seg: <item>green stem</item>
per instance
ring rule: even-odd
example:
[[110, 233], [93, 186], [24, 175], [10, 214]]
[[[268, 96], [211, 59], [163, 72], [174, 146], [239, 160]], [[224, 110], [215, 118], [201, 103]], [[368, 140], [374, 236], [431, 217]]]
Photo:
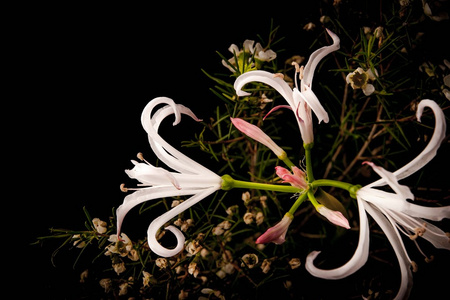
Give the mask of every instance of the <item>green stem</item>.
[[290, 161], [290, 160], [287, 156], [286, 152], [284, 150], [283, 153], [279, 156], [277, 157], [281, 160], [290, 168], [292, 169], [293, 165], [294, 166], [296, 165]]
[[293, 216], [296, 211], [301, 204], [305, 201], [308, 195], [305, 191], [304, 193], [301, 194], [294, 204], [293, 204], [288, 213], [289, 213]]
[[313, 172], [312, 167], [311, 150], [313, 147], [313, 142], [311, 142], [311, 143], [303, 145], [305, 150], [306, 163], [306, 167], [308, 182], [313, 182], [314, 180]]
[[308, 196], [309, 200], [313, 205], [316, 209], [317, 211], [317, 209], [320, 205], [316, 199], [314, 195], [314, 194], [313, 190], [308, 190]]
[[282, 185], [278, 185], [259, 183], [243, 181], [233, 179], [230, 175], [223, 175], [222, 178], [222, 190], [229, 190], [233, 188], [242, 188], [251, 189], [266, 190], [279, 192], [296, 193], [301, 191], [300, 189], [292, 186]]
[[334, 187], [342, 189], [347, 190], [352, 198], [356, 198], [356, 193], [361, 187], [361, 185], [352, 185], [354, 184], [339, 181], [326, 179], [320, 179], [318, 180], [313, 181], [315, 182], [310, 183], [310, 188], [314, 190], [315, 189], [319, 187], [328, 186]]

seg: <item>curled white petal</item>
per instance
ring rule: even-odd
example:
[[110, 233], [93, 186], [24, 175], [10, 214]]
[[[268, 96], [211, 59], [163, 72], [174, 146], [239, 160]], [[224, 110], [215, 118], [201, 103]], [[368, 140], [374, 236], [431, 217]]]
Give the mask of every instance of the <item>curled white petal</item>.
[[314, 264], [314, 260], [320, 252], [316, 251], [311, 252], [307, 257], [305, 267], [309, 273], [316, 277], [335, 280], [344, 278], [352, 274], [361, 268], [367, 261], [369, 250], [369, 229], [367, 216], [365, 210], [366, 205], [363, 200], [357, 199], [359, 212], [360, 224], [359, 240], [358, 245], [351, 259], [347, 263], [340, 267], [333, 269], [326, 270], [317, 268]]
[[383, 231], [390, 242], [393, 248], [398, 260], [400, 268], [401, 274], [401, 282], [400, 287], [395, 299], [407, 299], [411, 290], [413, 282], [412, 278], [411, 265], [409, 258], [406, 253], [401, 238], [388, 219], [378, 210], [373, 206], [371, 204], [367, 204], [365, 207], [367, 211], [374, 219], [378, 224]]
[[118, 234], [120, 233], [123, 221], [127, 213], [134, 207], [147, 201], [161, 198], [166, 197], [171, 197], [189, 195], [195, 193], [191, 190], [187, 189], [177, 189], [171, 185], [167, 185], [165, 186], [154, 186], [146, 188], [141, 189], [130, 194], [125, 197], [123, 202], [116, 210], [116, 214], [117, 230]]
[[417, 109], [416, 116], [418, 121], [420, 122], [423, 111], [425, 107], [431, 108], [435, 116], [435, 126], [432, 138], [424, 150], [414, 159], [412, 161], [395, 172], [394, 173], [397, 177], [399, 179], [405, 178], [414, 173], [428, 163], [436, 155], [437, 151], [445, 137], [446, 131], [446, 125], [445, 116], [442, 110], [437, 103], [432, 100], [426, 99], [420, 102]]
[[304, 69], [303, 77], [302, 82], [302, 91], [304, 90], [303, 86], [311, 88], [312, 86], [312, 82], [315, 70], [319, 62], [327, 55], [332, 52], [337, 51], [340, 47], [340, 40], [338, 36], [331, 31], [327, 29], [327, 32], [331, 37], [333, 41], [333, 45], [325, 46], [315, 51], [311, 54], [307, 64]]
[[278, 77], [274, 77], [274, 74], [266, 71], [258, 70], [247, 72], [239, 76], [236, 80], [234, 84], [234, 88], [238, 96], [247, 96], [251, 94], [241, 90], [247, 83], [254, 82], [259, 82], [264, 83], [272, 87], [284, 97], [291, 107], [295, 108], [296, 104], [293, 99], [292, 90], [286, 82], [282, 79]]
[[166, 223], [179, 214], [208, 196], [218, 189], [214, 187], [212, 188], [206, 189], [199, 191], [199, 192], [162, 215], [155, 219], [150, 225], [147, 232], [148, 238], [148, 243], [152, 251], [161, 256], [165, 257], [169, 257], [173, 256], [177, 254], [183, 249], [184, 245], [185, 238], [181, 231], [177, 228], [173, 226], [168, 226], [164, 229], [171, 231], [175, 236], [177, 240], [177, 244], [175, 248], [169, 249], [163, 246], [157, 241], [156, 237], [161, 227], [163, 227]]
[[[407, 164], [401, 168], [394, 172], [394, 174], [398, 180], [405, 178], [419, 170], [434, 158], [442, 142], [445, 137], [446, 131], [446, 125], [445, 116], [442, 110], [437, 103], [432, 100], [424, 99], [419, 103], [416, 115], [419, 122], [425, 106], [431, 108], [435, 116], [435, 126], [434, 130], [433, 135], [429, 142], [423, 151], [415, 158]], [[376, 186], [383, 186], [387, 182], [382, 178], [369, 185], [373, 187]]]
[[[177, 171], [182, 172], [196, 174], [200, 172], [210, 175], [215, 174], [200, 164], [189, 158], [166, 142], [158, 133], [159, 126], [164, 119], [171, 114], [175, 114], [175, 120], [173, 125], [177, 125], [181, 120], [181, 114], [186, 114], [199, 121], [190, 110], [182, 105], [177, 105], [172, 99], [164, 97], [159, 97], [149, 102], [146, 107], [145, 107], [141, 116], [141, 121], [144, 128], [147, 131], [150, 145], [158, 158], [171, 168]], [[167, 104], [166, 106], [160, 109], [152, 115], [152, 112], [155, 107], [161, 104]]]

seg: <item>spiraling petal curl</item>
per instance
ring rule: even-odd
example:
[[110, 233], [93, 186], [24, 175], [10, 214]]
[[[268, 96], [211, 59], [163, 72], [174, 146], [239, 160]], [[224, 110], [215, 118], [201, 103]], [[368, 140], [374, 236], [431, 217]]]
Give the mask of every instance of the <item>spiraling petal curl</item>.
[[314, 263], [315, 258], [320, 254], [320, 251], [314, 251], [307, 255], [305, 269], [311, 274], [316, 277], [335, 280], [344, 278], [352, 274], [361, 268], [366, 263], [369, 252], [369, 228], [367, 216], [365, 210], [365, 206], [368, 206], [361, 200], [357, 198], [360, 222], [360, 228], [358, 245], [351, 259], [345, 264], [340, 267], [333, 269], [320, 269], [315, 266]]

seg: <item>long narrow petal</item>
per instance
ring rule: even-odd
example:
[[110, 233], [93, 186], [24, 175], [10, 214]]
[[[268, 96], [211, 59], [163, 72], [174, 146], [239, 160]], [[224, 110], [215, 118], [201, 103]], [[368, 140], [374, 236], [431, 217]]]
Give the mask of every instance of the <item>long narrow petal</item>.
[[179, 183], [172, 173], [160, 167], [155, 167], [149, 164], [141, 163], [132, 160], [132, 162], [135, 166], [132, 170], [125, 170], [126, 174], [131, 178], [136, 179], [142, 183], [149, 186], [158, 185], [167, 185], [169, 182], [177, 188], [180, 189]]
[[247, 72], [239, 76], [236, 80], [234, 84], [234, 88], [238, 96], [246, 96], [250, 94], [241, 90], [247, 83], [254, 82], [261, 82], [266, 84], [270, 86], [280, 93], [294, 110], [296, 107], [292, 94], [292, 90], [286, 82], [282, 79], [278, 77], [274, 77], [274, 74], [266, 71], [257, 70], [253, 71]]
[[429, 99], [425, 99], [420, 102], [418, 106], [416, 115], [419, 122], [421, 121], [421, 118], [424, 108], [427, 107], [431, 108], [435, 116], [435, 126], [432, 138], [426, 147], [416, 158], [406, 165], [399, 169], [394, 173], [399, 180], [407, 177], [415, 172], [420, 169], [430, 161], [433, 159], [437, 152], [437, 151], [445, 137], [446, 133], [446, 123], [445, 116], [442, 110], [437, 103]]
[[[431, 108], [435, 116], [435, 126], [434, 130], [433, 135], [430, 141], [423, 151], [415, 158], [407, 164], [401, 168], [394, 172], [394, 174], [398, 180], [405, 178], [419, 170], [434, 158], [442, 142], [445, 137], [446, 131], [446, 123], [445, 116], [441, 108], [433, 100], [425, 99], [420, 102], [418, 106], [416, 115], [419, 122], [422, 115], [424, 108], [427, 107]], [[369, 185], [372, 186], [383, 186], [386, 182], [383, 178]]]
[[439, 221], [445, 218], [450, 218], [450, 206], [440, 207], [426, 207], [408, 202], [401, 196], [396, 194], [372, 188], [366, 186], [358, 190], [358, 194], [363, 200], [374, 204], [377, 206], [384, 207], [394, 211], [398, 211], [407, 214], [411, 216], [423, 218], [430, 220]]
[[240, 131], [249, 137], [261, 143], [273, 151], [276, 155], [278, 157], [285, 153], [283, 149], [278, 146], [273, 140], [258, 127], [242, 119], [238, 118], [230, 118], [234, 126]]
[[[373, 170], [393, 189], [395, 193], [405, 199], [409, 199], [413, 200], [414, 196], [408, 186], [402, 185], [400, 185], [396, 176], [392, 173], [379, 166], [376, 166], [374, 163], [366, 161], [362, 164], [366, 164], [372, 167]], [[367, 186], [372, 186], [372, 184], [371, 184]]]
[[326, 270], [317, 268], [314, 264], [314, 259], [319, 255], [320, 251], [312, 251], [307, 257], [305, 268], [312, 275], [320, 278], [337, 280], [344, 278], [352, 274], [361, 268], [367, 261], [369, 250], [369, 226], [365, 208], [368, 204], [364, 203], [364, 201], [358, 198], [357, 198], [360, 222], [360, 229], [358, 245], [351, 259], [347, 263], [340, 267], [333, 269]]
[[441, 229], [434, 225], [420, 218], [408, 216], [408, 215], [394, 211], [388, 211], [385, 215], [387, 214], [395, 220], [395, 222], [401, 225], [401, 227], [408, 228], [409, 230], [414, 232], [416, 228], [422, 228], [424, 231], [421, 237], [427, 240], [436, 248], [446, 249], [450, 250], [450, 241], [448, 236]]
[[[213, 176], [213, 172], [189, 158], [166, 142], [158, 133], [158, 129], [160, 124], [164, 118], [171, 114], [175, 114], [175, 120], [174, 125], [177, 125], [180, 121], [181, 114], [186, 114], [198, 120], [192, 112], [184, 106], [175, 104], [175, 103], [171, 98], [161, 97], [150, 101], [144, 109], [141, 117], [141, 121], [144, 128], [148, 133], [150, 145], [157, 156], [161, 160], [171, 168], [180, 172], [195, 174], [204, 173]], [[160, 109], [152, 116], [153, 109], [160, 104], [168, 104], [165, 107]]]
[[398, 292], [395, 299], [407, 299], [410, 293], [412, 286], [413, 281], [412, 278], [411, 266], [410, 261], [404, 249], [403, 243], [399, 234], [397, 230], [395, 230], [390, 221], [379, 211], [375, 207], [368, 203], [366, 206], [367, 211], [378, 224], [385, 234], [389, 240], [394, 250], [398, 260], [400, 268], [401, 274], [401, 284]]
[[[300, 95], [305, 101], [312, 110], [318, 119], [318, 123], [321, 123], [323, 120], [326, 124], [327, 123], [329, 122], [329, 118], [328, 114], [325, 110], [317, 97], [311, 89], [312, 88], [308, 87], [305, 90], [298, 94], [300, 94]], [[294, 92], [295, 94], [295, 91], [299, 92], [295, 88]]]
[[172, 185], [167, 185], [165, 186], [156, 186], [145, 188], [140, 189], [130, 194], [125, 197], [123, 203], [118, 207], [116, 211], [117, 225], [117, 231], [119, 235], [120, 233], [123, 221], [127, 213], [134, 207], [147, 201], [167, 197], [182, 196], [195, 194], [199, 190], [185, 189], [177, 189]]
[[[304, 69], [304, 76], [302, 80], [302, 86], [307, 86], [311, 88], [315, 69], [320, 61], [328, 54], [337, 50], [340, 48], [340, 40], [338, 36], [329, 30], [327, 28], [327, 32], [331, 37], [333, 41], [333, 45], [325, 46], [315, 51], [311, 54], [307, 64]], [[303, 87], [302, 90], [303, 92]]]
[[148, 238], [148, 243], [152, 251], [161, 256], [165, 257], [169, 257], [173, 256], [177, 254], [183, 249], [185, 240], [184, 236], [179, 229], [173, 226], [168, 226], [164, 229], [171, 231], [175, 236], [177, 240], [177, 245], [172, 249], [168, 249], [163, 246], [157, 241], [156, 237], [161, 227], [163, 227], [166, 223], [179, 214], [208, 196], [217, 190], [214, 186], [213, 188], [205, 189], [200, 191], [196, 194], [191, 197], [157, 218], [152, 221], [149, 227], [147, 232]]

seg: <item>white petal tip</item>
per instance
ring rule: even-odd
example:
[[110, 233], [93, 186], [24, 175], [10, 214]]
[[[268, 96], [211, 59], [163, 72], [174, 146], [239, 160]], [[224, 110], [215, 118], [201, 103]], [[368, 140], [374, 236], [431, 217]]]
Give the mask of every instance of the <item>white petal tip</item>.
[[241, 91], [237, 91], [237, 95], [240, 97], [249, 96], [252, 94], [247, 92]]

